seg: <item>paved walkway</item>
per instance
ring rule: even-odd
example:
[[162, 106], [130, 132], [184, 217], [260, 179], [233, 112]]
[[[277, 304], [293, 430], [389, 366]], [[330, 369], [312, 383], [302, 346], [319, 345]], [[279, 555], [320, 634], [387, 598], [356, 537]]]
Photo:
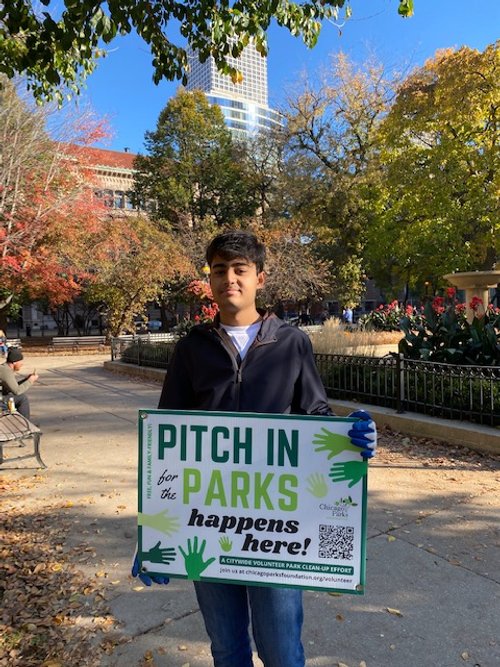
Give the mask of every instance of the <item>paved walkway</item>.
[[[306, 592], [304, 640], [308, 667], [360, 666], [364, 662], [367, 667], [461, 667], [465, 666], [496, 667], [500, 664], [499, 594], [500, 590], [499, 495], [500, 466], [478, 464], [471, 461], [427, 455], [409, 457], [382, 447], [379, 455], [369, 468], [369, 530], [366, 595], [360, 596]], [[83, 536], [94, 545], [95, 557], [81, 567], [91, 577], [107, 572], [109, 605], [130, 641], [117, 647], [111, 656], [103, 656], [102, 667], [134, 667], [145, 664], [161, 667], [211, 667], [210, 650], [190, 583], [174, 580], [168, 587], [137, 590], [137, 582], [128, 575], [135, 544], [137, 432], [137, 409], [156, 407], [160, 385], [131, 379], [104, 371], [102, 363], [107, 357], [99, 355], [26, 358], [26, 371], [35, 365], [41, 380], [30, 392], [33, 418], [43, 428], [42, 455], [49, 468], [42, 473], [42, 483], [28, 490], [34, 504], [60, 498], [72, 506], [73, 525], [68, 541], [81, 542]], [[20, 476], [33, 471], [1, 469], [6, 476]], [[152, 651], [153, 662], [143, 662], [147, 651]]]

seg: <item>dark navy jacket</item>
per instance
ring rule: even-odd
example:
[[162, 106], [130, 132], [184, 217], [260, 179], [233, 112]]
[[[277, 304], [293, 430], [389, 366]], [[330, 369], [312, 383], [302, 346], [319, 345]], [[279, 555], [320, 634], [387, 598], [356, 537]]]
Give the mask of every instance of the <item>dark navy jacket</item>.
[[332, 414], [314, 360], [311, 343], [307, 335], [299, 329], [288, 325], [274, 315], [266, 315], [255, 340], [242, 361], [228, 334], [217, 323], [193, 327], [187, 336], [177, 343], [164, 383], [158, 409], [246, 412], [286, 414]]

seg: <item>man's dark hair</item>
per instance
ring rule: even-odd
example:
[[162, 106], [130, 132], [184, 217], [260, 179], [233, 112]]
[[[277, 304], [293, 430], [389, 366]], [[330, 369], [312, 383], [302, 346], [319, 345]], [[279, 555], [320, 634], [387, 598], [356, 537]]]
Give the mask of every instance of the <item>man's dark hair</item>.
[[207, 248], [206, 255], [206, 259], [209, 266], [211, 266], [215, 256], [218, 255], [224, 259], [229, 260], [237, 258], [243, 258], [256, 264], [257, 273], [263, 272], [266, 256], [266, 250], [264, 244], [259, 241], [254, 234], [241, 230], [235, 230], [222, 233], [213, 238]]

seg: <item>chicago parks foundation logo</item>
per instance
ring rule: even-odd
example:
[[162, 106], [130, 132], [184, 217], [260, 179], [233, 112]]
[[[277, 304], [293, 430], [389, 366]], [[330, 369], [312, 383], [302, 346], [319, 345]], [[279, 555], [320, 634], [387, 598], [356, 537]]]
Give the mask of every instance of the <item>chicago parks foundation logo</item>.
[[358, 503], [354, 502], [351, 496], [343, 497], [336, 501], [332, 504], [328, 503], [321, 503], [318, 508], [323, 511], [328, 512], [332, 518], [339, 519], [348, 518], [349, 514], [349, 507], [356, 507]]

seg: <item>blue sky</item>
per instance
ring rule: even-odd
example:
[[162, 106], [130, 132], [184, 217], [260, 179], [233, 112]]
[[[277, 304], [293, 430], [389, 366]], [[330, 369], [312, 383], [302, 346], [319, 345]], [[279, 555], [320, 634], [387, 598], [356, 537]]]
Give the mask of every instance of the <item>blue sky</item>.
[[[338, 51], [346, 51], [356, 62], [362, 62], [372, 51], [389, 69], [420, 65], [440, 48], [466, 45], [482, 50], [489, 44], [500, 38], [500, 0], [415, 0], [415, 15], [410, 19], [402, 19], [397, 13], [398, 0], [352, 0], [353, 17], [344, 25], [341, 32], [331, 24], [326, 23], [316, 46], [313, 50], [307, 49], [299, 38], [294, 38], [284, 29], [272, 26], [269, 32], [268, 80], [270, 105], [279, 107], [299, 76], [304, 72], [313, 77], [318, 69], [328, 66], [329, 56]], [[117, 151], [128, 147], [132, 153], [143, 151], [144, 132], [155, 128], [158, 115], [179, 86], [179, 82], [163, 82], [156, 86], [152, 81], [151, 59], [147, 46], [133, 34], [109, 44], [110, 54], [98, 64], [98, 68], [89, 78], [80, 103], [88, 103], [98, 115], [107, 117], [114, 136], [100, 145]]]

